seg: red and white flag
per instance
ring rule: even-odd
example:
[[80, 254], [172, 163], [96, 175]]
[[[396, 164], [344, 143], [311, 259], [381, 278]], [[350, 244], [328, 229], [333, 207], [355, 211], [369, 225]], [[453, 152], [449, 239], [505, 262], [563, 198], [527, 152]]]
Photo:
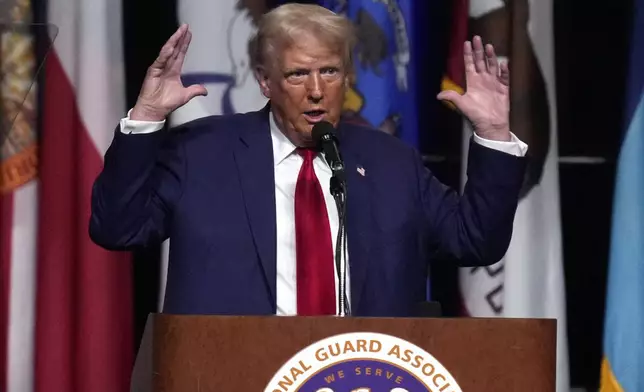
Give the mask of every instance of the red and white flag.
[[[0, 389], [10, 392], [109, 392], [128, 391], [133, 355], [132, 330], [131, 267], [129, 254], [105, 251], [92, 243], [88, 234], [92, 183], [102, 167], [102, 157], [112, 139], [114, 129], [126, 110], [122, 46], [121, 3], [107, 0], [80, 1], [70, 0], [48, 0], [48, 22], [57, 27], [58, 33], [47, 59], [43, 81], [37, 88], [43, 92], [42, 106], [29, 113], [39, 116], [41, 124], [40, 137], [27, 145], [13, 127], [12, 146], [3, 145], [3, 165], [16, 162], [18, 155], [38, 160], [38, 173], [3, 191], [1, 223], [2, 301], [1, 307], [6, 347], [3, 364], [4, 377]], [[26, 155], [37, 146], [40, 154]], [[31, 133], [36, 135], [33, 117]], [[29, 4], [21, 0], [15, 4]]]

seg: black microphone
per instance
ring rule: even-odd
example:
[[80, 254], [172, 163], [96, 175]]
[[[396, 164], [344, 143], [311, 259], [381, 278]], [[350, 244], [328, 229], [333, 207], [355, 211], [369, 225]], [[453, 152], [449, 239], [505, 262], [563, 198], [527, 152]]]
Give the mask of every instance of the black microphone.
[[336, 131], [332, 124], [326, 121], [320, 121], [313, 126], [312, 133], [312, 137], [318, 149], [320, 149], [324, 154], [326, 160], [330, 167], [334, 176], [338, 178], [332, 181], [332, 187], [334, 189], [333, 182], [339, 182], [338, 186], [344, 188], [345, 184], [345, 176], [344, 163], [338, 147], [339, 143], [337, 138]]
[[339, 224], [337, 235], [335, 254], [335, 262], [339, 280], [339, 316], [346, 316], [351, 314], [346, 288], [347, 270], [346, 216], [347, 185], [345, 179], [345, 166], [338, 147], [339, 143], [335, 129], [332, 124], [326, 121], [321, 121], [314, 125], [312, 131], [312, 137], [316, 147], [324, 153], [325, 159], [331, 168], [332, 172], [332, 176], [330, 180], [330, 191], [334, 198], [338, 212]]

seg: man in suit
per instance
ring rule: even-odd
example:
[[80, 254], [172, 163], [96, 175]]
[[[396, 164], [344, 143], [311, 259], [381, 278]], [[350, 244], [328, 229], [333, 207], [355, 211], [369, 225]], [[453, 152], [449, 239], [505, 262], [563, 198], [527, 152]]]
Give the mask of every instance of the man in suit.
[[489, 265], [503, 257], [511, 237], [513, 221], [524, 174], [526, 146], [509, 131], [509, 71], [506, 64], [498, 64], [492, 45], [483, 46], [480, 37], [464, 44], [468, 93], [442, 92], [437, 98], [451, 100], [472, 123], [475, 130], [469, 156], [468, 181], [462, 196], [440, 183], [424, 166], [417, 152], [389, 134], [340, 120], [343, 98], [352, 76], [351, 54], [354, 41], [350, 22], [323, 7], [288, 3], [264, 15], [250, 47], [252, 64], [261, 91], [270, 103], [258, 112], [201, 118], [172, 129], [163, 128], [167, 115], [196, 96], [208, 94], [202, 85], [182, 86], [179, 73], [192, 36], [187, 26], [181, 26], [167, 42], [147, 73], [136, 104], [120, 122], [105, 158], [105, 165], [93, 188], [90, 234], [94, 242], [108, 249], [120, 250], [171, 241], [164, 312], [186, 314], [325, 315], [338, 313], [338, 270], [333, 267], [339, 216], [328, 186], [332, 172], [322, 153], [314, 148], [311, 132], [315, 123], [325, 120], [337, 128], [339, 146], [346, 168], [347, 200], [347, 291], [350, 313], [357, 316], [408, 316], [425, 297], [426, 265], [434, 256], [449, 257], [460, 266]]

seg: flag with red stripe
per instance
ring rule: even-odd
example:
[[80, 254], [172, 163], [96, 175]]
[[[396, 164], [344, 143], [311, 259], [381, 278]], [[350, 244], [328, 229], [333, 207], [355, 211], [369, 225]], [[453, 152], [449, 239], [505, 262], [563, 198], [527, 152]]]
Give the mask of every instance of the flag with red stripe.
[[[2, 63], [15, 73], [4, 77], [3, 87], [12, 82], [11, 89], [3, 89], [3, 108], [18, 113], [12, 128], [6, 126], [9, 115], [5, 116], [2, 137], [0, 220], [0, 255], [2, 284], [0, 295], [2, 366], [0, 390], [25, 392], [128, 391], [133, 356], [130, 254], [105, 251], [92, 243], [88, 234], [92, 183], [102, 167], [102, 157], [110, 142], [115, 126], [126, 111], [121, 40], [121, 2], [58, 0], [49, 0], [47, 7], [48, 22], [57, 27], [58, 35], [47, 58], [42, 85], [37, 86], [42, 95], [41, 106], [36, 110], [35, 88], [20, 111], [13, 101], [31, 87], [31, 78], [35, 74], [34, 36], [11, 34], [11, 45], [3, 45]], [[10, 5], [12, 17], [23, 17], [22, 22], [28, 22], [31, 4], [25, 0], [16, 0]], [[37, 116], [42, 126], [40, 137], [36, 131]]]
[[126, 110], [122, 46], [121, 3], [107, 0], [80, 1], [70, 0], [49, 0], [47, 9], [48, 21], [60, 29], [46, 63], [42, 120], [40, 198], [38, 234], [36, 331], [35, 392], [108, 392], [129, 390], [129, 379], [133, 355], [131, 295], [131, 266], [128, 254], [105, 251], [91, 242], [88, 232], [92, 183], [102, 168], [102, 158], [111, 141], [115, 127]]

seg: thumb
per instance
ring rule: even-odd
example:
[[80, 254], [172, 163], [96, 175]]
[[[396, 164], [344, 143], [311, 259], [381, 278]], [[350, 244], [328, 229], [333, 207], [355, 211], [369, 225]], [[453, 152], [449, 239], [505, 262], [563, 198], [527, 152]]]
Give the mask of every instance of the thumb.
[[437, 99], [442, 101], [449, 107], [456, 110], [460, 105], [462, 101], [462, 95], [457, 92], [453, 90], [443, 90], [437, 95]]
[[446, 101], [451, 101], [455, 104], [458, 105], [462, 97], [459, 93], [453, 90], [443, 90], [437, 95], [437, 99], [438, 99], [442, 101], [448, 100]]
[[195, 84], [186, 88], [187, 92], [186, 91], [187, 100], [191, 100], [193, 98], [197, 96], [206, 96], [208, 93], [207, 89], [202, 85], [196, 84]]

